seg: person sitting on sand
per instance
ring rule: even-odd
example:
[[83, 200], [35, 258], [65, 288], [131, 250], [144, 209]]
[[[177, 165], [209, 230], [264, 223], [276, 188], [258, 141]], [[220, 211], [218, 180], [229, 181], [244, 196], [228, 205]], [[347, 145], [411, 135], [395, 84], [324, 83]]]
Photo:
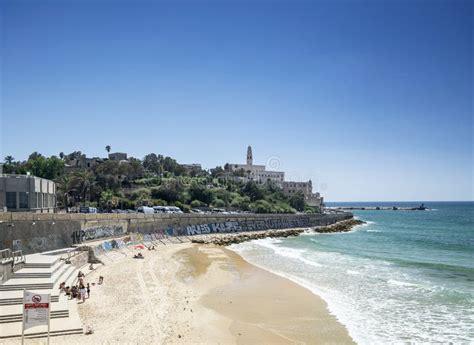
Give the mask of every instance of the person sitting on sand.
[[139, 253], [135, 255], [134, 254], [133, 258], [142, 259], [144, 258], [142, 254], [140, 253]]
[[73, 299], [77, 298], [77, 292], [78, 294], [77, 288], [77, 287], [78, 286], [74, 285], [71, 290], [71, 299]]
[[99, 285], [103, 284], [104, 277], [102, 276], [99, 277], [99, 282], [98, 283]]
[[63, 292], [65, 287], [65, 284], [67, 283], [63, 282], [59, 285], [59, 288], [60, 292]]
[[70, 296], [71, 294], [71, 288], [68, 286], [64, 289], [66, 296]]
[[89, 270], [93, 270], [94, 269], [93, 264], [92, 262], [89, 267]]

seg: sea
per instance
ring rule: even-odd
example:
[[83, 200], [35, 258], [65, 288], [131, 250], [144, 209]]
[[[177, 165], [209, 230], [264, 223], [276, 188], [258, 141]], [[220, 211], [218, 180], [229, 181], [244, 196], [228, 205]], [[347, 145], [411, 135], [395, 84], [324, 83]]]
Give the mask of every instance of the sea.
[[[299, 237], [283, 239], [261, 239], [229, 246], [251, 263], [290, 279], [307, 288], [325, 300], [331, 313], [346, 326], [351, 337], [360, 344], [413, 343], [448, 343], [461, 344], [474, 343], [474, 202], [424, 202], [429, 211], [393, 211], [369, 210], [352, 211], [355, 217], [368, 222], [346, 233], [318, 234], [305, 234]], [[327, 206], [381, 206], [412, 207], [419, 206], [422, 202], [363, 202], [329, 203]]]

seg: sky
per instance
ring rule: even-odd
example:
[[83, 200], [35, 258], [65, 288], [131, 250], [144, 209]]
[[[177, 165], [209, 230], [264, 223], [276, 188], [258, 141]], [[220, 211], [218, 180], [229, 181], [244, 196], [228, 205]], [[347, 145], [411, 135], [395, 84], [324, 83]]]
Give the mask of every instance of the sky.
[[317, 1], [120, 1], [98, 0], [41, 1], [1, 0], [0, 4], [1, 76], [0, 156], [12, 155], [16, 160], [25, 160], [33, 150], [48, 156], [80, 150], [88, 156], [106, 156], [105, 145], [139, 158], [151, 152], [171, 156], [181, 163], [200, 163], [206, 168], [232, 163], [245, 163], [247, 145], [252, 145], [254, 162], [286, 173], [287, 180], [312, 181], [314, 191], [318, 191], [329, 201], [473, 200], [473, 131], [473, 1], [359, 1], [355, 0]]

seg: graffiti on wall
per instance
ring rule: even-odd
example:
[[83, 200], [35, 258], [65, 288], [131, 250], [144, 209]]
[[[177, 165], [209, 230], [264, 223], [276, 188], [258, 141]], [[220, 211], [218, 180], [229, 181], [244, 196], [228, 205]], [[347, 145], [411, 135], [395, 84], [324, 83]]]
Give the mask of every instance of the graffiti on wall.
[[73, 244], [79, 244], [85, 241], [95, 240], [97, 239], [116, 236], [120, 236], [125, 234], [125, 231], [122, 225], [108, 225], [104, 226], [101, 226], [89, 228], [81, 230], [74, 231], [72, 235]]
[[263, 220], [234, 221], [206, 224], [187, 225], [184, 232], [183, 229], [179, 229], [177, 235], [193, 235], [215, 233], [223, 233], [260, 230], [289, 228], [304, 227], [310, 226], [309, 217], [299, 217], [295, 218], [279, 218]]

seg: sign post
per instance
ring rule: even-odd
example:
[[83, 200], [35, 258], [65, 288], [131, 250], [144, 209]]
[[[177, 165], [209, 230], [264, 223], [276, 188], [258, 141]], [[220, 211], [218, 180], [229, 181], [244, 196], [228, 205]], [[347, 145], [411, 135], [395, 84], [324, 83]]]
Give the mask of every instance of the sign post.
[[23, 303], [23, 312], [22, 335], [22, 345], [24, 345], [24, 334], [25, 330], [31, 327], [42, 325], [47, 325], [48, 333], [48, 345], [50, 340], [50, 294], [43, 294], [35, 293], [30, 291], [24, 290]]

